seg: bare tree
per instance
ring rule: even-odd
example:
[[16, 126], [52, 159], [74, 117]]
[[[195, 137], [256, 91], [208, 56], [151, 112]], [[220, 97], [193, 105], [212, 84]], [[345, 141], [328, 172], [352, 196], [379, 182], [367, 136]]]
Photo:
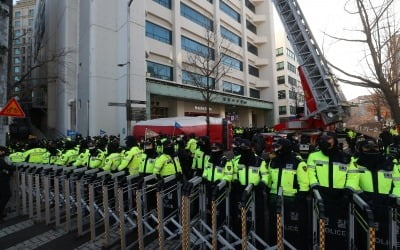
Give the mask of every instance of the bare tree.
[[232, 63], [229, 59], [230, 49], [230, 43], [218, 35], [217, 31], [213, 31], [207, 30], [205, 37], [205, 47], [198, 47], [192, 50], [188, 49], [186, 61], [182, 64], [188, 79], [182, 79], [185, 81], [197, 87], [202, 96], [206, 109], [207, 137], [210, 133], [210, 106], [213, 102], [217, 94], [216, 87], [225, 76], [231, 71]]
[[397, 124], [400, 124], [399, 89], [398, 90], [399, 80], [400, 39], [399, 26], [399, 20], [397, 19], [395, 5], [397, 0], [382, 0], [378, 1], [368, 0], [347, 0], [345, 7], [345, 11], [352, 15], [356, 15], [359, 19], [361, 23], [361, 29], [351, 30], [359, 35], [360, 39], [354, 39], [328, 35], [330, 37], [345, 42], [358, 43], [365, 47], [363, 58], [359, 61], [366, 64], [366, 71], [359, 73], [349, 72], [341, 68], [330, 63], [332, 67], [342, 73], [345, 77], [338, 77], [338, 80], [349, 84], [376, 89], [384, 98], [390, 108], [392, 117]]

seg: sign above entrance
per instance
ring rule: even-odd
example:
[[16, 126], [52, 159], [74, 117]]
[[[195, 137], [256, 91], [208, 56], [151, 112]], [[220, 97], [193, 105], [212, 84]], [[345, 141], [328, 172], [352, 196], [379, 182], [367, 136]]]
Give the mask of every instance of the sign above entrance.
[[12, 98], [5, 106], [0, 112], [0, 116], [7, 116], [24, 118], [25, 116], [25, 114], [21, 107], [15, 98]]

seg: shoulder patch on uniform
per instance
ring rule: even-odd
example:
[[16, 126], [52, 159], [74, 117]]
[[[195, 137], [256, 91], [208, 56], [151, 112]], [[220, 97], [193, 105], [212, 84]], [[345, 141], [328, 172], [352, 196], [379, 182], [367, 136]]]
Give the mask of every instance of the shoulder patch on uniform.
[[307, 166], [305, 165], [302, 167], [305, 172], [307, 171]]

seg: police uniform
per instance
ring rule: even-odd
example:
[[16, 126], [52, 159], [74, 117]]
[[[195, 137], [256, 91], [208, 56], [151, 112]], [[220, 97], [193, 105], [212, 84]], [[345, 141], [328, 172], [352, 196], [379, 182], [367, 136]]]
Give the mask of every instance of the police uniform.
[[347, 231], [347, 227], [349, 199], [351, 196], [351, 192], [360, 190], [359, 185], [359, 171], [350, 156], [339, 149], [336, 134], [332, 132], [324, 132], [319, 139], [318, 145], [320, 150], [310, 154], [307, 161], [307, 169], [310, 182], [310, 187], [318, 189], [324, 201], [327, 216], [326, 235], [326, 246], [330, 249], [347, 248], [348, 244]]
[[133, 146], [130, 150], [123, 152], [123, 157], [121, 163], [118, 167], [118, 171], [121, 171], [127, 168], [129, 171], [129, 175], [134, 175], [138, 173], [141, 160], [141, 154], [142, 152], [139, 147], [135, 146]]
[[269, 203], [269, 214], [270, 226], [267, 230], [269, 231], [268, 240], [270, 244], [276, 244], [276, 205], [279, 188], [282, 188], [284, 199], [285, 209], [284, 213], [285, 227], [285, 238], [297, 249], [310, 249], [308, 236], [310, 232], [309, 230], [307, 200], [307, 191], [309, 191], [309, 180], [307, 170], [307, 165], [299, 155], [292, 151], [292, 143], [286, 139], [279, 139], [273, 146], [275, 156], [270, 162], [268, 168], [268, 178], [269, 176], [268, 186], [271, 194], [268, 199]]
[[[377, 240], [375, 245], [376, 249], [388, 249], [389, 235], [388, 227], [388, 222], [390, 218], [389, 210], [393, 205], [393, 201], [392, 197], [396, 198], [400, 196], [400, 171], [398, 163], [392, 157], [381, 152], [378, 144], [374, 141], [369, 139], [360, 144], [360, 151], [356, 163], [360, 172], [360, 187], [363, 192], [360, 195], [369, 205], [373, 212], [376, 232], [375, 232]], [[355, 229], [355, 243], [359, 249], [367, 249], [365, 242], [367, 242], [366, 235], [361, 228], [361, 227], [356, 224]]]
[[141, 156], [141, 161], [139, 169], [139, 173], [142, 175], [149, 175], [153, 174], [153, 172], [155, 164], [156, 159], [158, 155], [156, 151], [152, 142], [151, 141], [147, 141], [145, 142], [144, 151]]

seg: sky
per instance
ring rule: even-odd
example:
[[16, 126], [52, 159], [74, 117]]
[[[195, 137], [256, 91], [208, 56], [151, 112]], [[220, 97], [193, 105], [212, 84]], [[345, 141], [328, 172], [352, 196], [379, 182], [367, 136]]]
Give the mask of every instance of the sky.
[[[362, 51], [356, 44], [345, 42], [338, 42], [330, 38], [323, 34], [325, 33], [336, 36], [345, 35], [347, 30], [357, 27], [357, 19], [348, 14], [344, 10], [346, 0], [297, 0], [300, 7], [307, 22], [310, 27], [316, 41], [323, 52], [327, 60], [331, 62], [335, 65], [350, 72], [361, 72], [358, 61], [361, 59]], [[369, 89], [356, 86], [340, 83], [342, 90], [347, 99], [350, 100], [361, 95], [370, 95]], [[278, 21], [280, 27], [281, 23], [280, 18], [275, 16], [275, 25]]]

